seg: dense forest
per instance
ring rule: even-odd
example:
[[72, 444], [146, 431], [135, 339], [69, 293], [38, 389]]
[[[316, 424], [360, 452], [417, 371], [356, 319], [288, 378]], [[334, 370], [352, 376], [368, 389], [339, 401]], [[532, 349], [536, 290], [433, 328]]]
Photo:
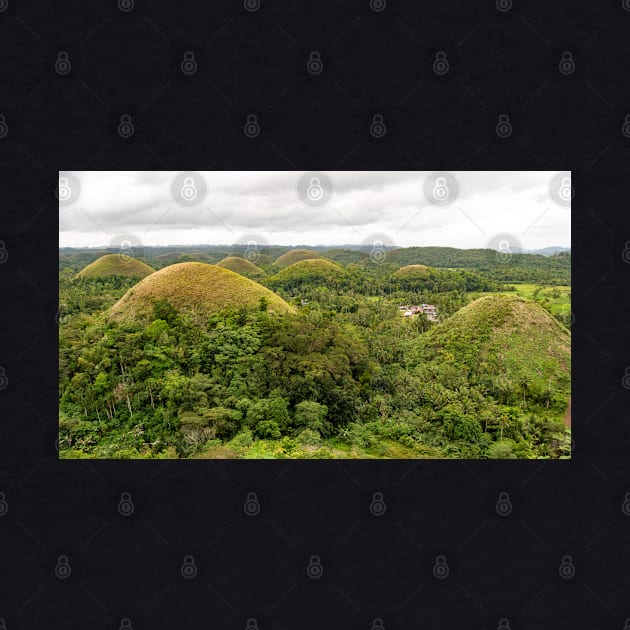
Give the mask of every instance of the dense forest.
[[505, 261], [495, 251], [436, 248], [390, 249], [375, 257], [369, 248], [290, 248], [276, 246], [250, 252], [245, 246], [145, 248], [135, 258], [108, 250], [61, 249], [59, 275], [59, 443], [61, 458], [562, 458], [570, 455], [570, 433], [563, 421], [570, 395], [570, 251], [551, 255], [513, 254]]

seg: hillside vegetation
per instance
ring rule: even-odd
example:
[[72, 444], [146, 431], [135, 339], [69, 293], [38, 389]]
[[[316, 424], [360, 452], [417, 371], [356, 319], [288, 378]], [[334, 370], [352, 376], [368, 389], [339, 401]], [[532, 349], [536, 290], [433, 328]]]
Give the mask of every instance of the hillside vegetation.
[[[489, 268], [452, 266], [460, 254], [447, 248], [411, 248], [439, 250], [446, 268], [416, 261], [400, 266], [387, 260], [379, 262], [345, 249], [337, 257], [348, 262], [335, 263], [323, 257], [307, 258], [278, 269], [270, 253], [261, 253], [256, 266], [268, 273], [259, 283], [231, 270], [200, 262], [172, 262], [142, 279], [117, 275], [75, 278], [75, 269], [94, 252], [64, 250], [60, 263], [59, 356], [59, 456], [66, 458], [469, 458], [497, 459], [570, 457], [570, 432], [563, 422], [571, 391], [570, 283], [542, 283], [539, 278], [556, 275], [559, 256], [538, 256], [536, 263], [520, 269], [528, 273], [528, 282], [498, 280], [506, 268], [497, 260]], [[200, 252], [221, 260], [229, 246], [170, 247], [190, 256]], [[404, 317], [409, 305], [434, 305], [438, 316], [429, 320], [423, 312]], [[165, 248], [144, 248], [147, 261], [166, 253]], [[264, 250], [275, 254], [284, 249], [275, 245]], [[232, 256], [243, 271], [244, 259]]]

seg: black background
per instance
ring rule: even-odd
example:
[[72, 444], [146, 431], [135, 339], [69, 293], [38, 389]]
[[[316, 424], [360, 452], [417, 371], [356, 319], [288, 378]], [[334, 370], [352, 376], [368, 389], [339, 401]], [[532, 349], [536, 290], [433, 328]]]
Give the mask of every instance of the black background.
[[[630, 266], [624, 262], [628, 217], [630, 139], [621, 130], [630, 109], [630, 4], [619, 2], [527, 2], [519, 0], [505, 13], [492, 2], [443, 1], [432, 4], [388, 0], [384, 11], [373, 11], [368, 2], [262, 0], [260, 10], [250, 12], [238, 1], [157, 3], [140, 0], [126, 13], [112, 0], [102, 3], [1, 0], [0, 10], [0, 110], [9, 132], [0, 139], [0, 235], [7, 258], [1, 265], [0, 362], [8, 383], [0, 392], [0, 614], [7, 628], [119, 628], [126, 617], [132, 628], [245, 628], [250, 617], [259, 628], [372, 628], [376, 617], [387, 628], [622, 628], [630, 613], [628, 590], [630, 519], [621, 508], [629, 488], [626, 367], [630, 363], [627, 290]], [[57, 178], [59, 169], [452, 170], [572, 170], [575, 195], [572, 212], [574, 327], [573, 460], [557, 462], [375, 461], [184, 461], [158, 462], [57, 461]], [[309, 75], [305, 65], [311, 50], [320, 50], [324, 68], [319, 76]], [[374, 113], [382, 113], [388, 132], [376, 141], [368, 131]], [[179, 66], [186, 50], [194, 51], [198, 72], [185, 77]], [[446, 51], [450, 71], [438, 77], [431, 68], [437, 51]], [[252, 112], [262, 126], [258, 138], [245, 137], [242, 125]], [[130, 114], [136, 132], [126, 140], [116, 131], [122, 114]], [[248, 517], [242, 508], [248, 492], [258, 493], [260, 514]], [[58, 51], [67, 51], [72, 67], [66, 77], [54, 72]], [[514, 129], [508, 138], [499, 138], [494, 129], [501, 114], [507, 114]], [[384, 516], [373, 516], [368, 506], [378, 490], [388, 505]], [[311, 580], [305, 572], [311, 555], [321, 557], [322, 578]], [[187, 581], [179, 571], [185, 555], [193, 555], [197, 576]], [[509, 493], [513, 511], [501, 517], [495, 508], [500, 491]], [[72, 575], [64, 581], [54, 574], [60, 554], [67, 556]], [[568, 76], [558, 70], [563, 51], [571, 51], [576, 67]], [[117, 506], [123, 491], [132, 495], [133, 514], [122, 517]], [[436, 580], [432, 570], [437, 556], [445, 555], [449, 576]], [[558, 570], [564, 556], [570, 556], [576, 573], [565, 580]]]

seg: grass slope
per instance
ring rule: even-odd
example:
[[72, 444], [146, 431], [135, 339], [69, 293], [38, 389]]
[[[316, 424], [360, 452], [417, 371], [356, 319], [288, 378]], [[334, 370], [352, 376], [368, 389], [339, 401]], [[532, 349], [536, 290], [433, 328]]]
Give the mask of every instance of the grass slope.
[[229, 256], [217, 263], [217, 266], [232, 271], [248, 278], [256, 280], [265, 277], [265, 272], [247, 259], [237, 256]]
[[107, 254], [88, 265], [78, 273], [78, 277], [85, 278], [89, 278], [109, 276], [119, 276], [144, 278], [153, 273], [153, 269], [143, 262], [132, 257], [119, 254]]
[[303, 249], [294, 249], [296, 250], [291, 250], [282, 255], [275, 261], [275, 265], [279, 267], [284, 268], [297, 262], [309, 259], [318, 259], [322, 256], [317, 252], [313, 250]]
[[279, 312], [294, 312], [293, 308], [272, 291], [232, 271], [204, 263], [188, 262], [168, 266], [152, 274], [130, 289], [108, 312], [113, 319], [142, 319], [151, 315], [155, 302], [162, 300], [166, 300], [179, 310], [205, 319], [210, 315], [228, 307], [257, 307], [261, 297], [266, 298], [269, 310]]
[[427, 332], [422, 338], [429, 357], [467, 367], [472, 381], [487, 381], [494, 378], [506, 378], [514, 382], [526, 381], [528, 386], [541, 389], [550, 388], [566, 392], [570, 390], [571, 343], [568, 330], [536, 303], [518, 296], [500, 294], [479, 298]]

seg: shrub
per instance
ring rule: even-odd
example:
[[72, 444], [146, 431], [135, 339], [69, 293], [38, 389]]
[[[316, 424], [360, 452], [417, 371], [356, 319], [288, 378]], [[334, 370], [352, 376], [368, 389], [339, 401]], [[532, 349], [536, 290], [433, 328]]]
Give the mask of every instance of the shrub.
[[263, 438], [274, 439], [278, 439], [281, 437], [281, 433], [280, 428], [276, 422], [272, 420], [263, 420], [257, 424], [255, 428], [255, 432], [259, 437]]
[[296, 439], [299, 444], [303, 446], [318, 446], [321, 442], [321, 438], [320, 434], [316, 431], [306, 428], [301, 431], [298, 435]]

